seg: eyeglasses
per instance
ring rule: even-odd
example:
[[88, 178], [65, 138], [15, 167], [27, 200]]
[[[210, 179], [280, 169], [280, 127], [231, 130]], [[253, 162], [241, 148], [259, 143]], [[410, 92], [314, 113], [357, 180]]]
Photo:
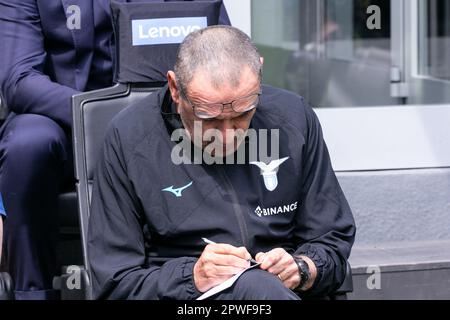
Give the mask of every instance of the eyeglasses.
[[237, 99], [227, 103], [205, 103], [193, 104], [187, 97], [184, 90], [180, 88], [180, 92], [183, 98], [192, 106], [195, 116], [201, 119], [212, 119], [217, 117], [221, 115], [225, 107], [229, 105], [234, 112], [242, 114], [250, 111], [256, 108], [259, 102], [259, 98], [262, 93], [262, 91]]

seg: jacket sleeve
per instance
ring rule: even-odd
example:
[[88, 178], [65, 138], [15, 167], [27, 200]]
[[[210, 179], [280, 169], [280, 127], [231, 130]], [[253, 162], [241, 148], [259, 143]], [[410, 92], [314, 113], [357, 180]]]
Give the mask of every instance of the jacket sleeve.
[[43, 72], [46, 59], [46, 53], [44, 47], [44, 36], [41, 27], [39, 14], [36, 0], [30, 0], [12, 1], [0, 0], [0, 79], [1, 93], [9, 109], [18, 114], [31, 113], [47, 116], [66, 128], [71, 128], [71, 96], [79, 92], [73, 89], [54, 82]]
[[97, 166], [93, 190], [88, 236], [88, 253], [92, 276], [94, 295], [96, 299], [166, 299], [189, 300], [194, 299], [200, 295], [195, 286], [193, 278], [193, 268], [197, 258], [181, 257], [170, 260], [161, 266], [149, 264], [146, 258], [144, 238], [144, 219], [139, 200], [133, 190], [133, 186], [127, 174], [127, 165], [123, 155], [122, 146], [116, 129], [110, 129], [105, 144]]
[[318, 270], [318, 274], [314, 284], [307, 294], [314, 296], [318, 295], [324, 296], [338, 289], [345, 279], [346, 269], [346, 261], [349, 256], [354, 240], [356, 228], [351, 210], [334, 173], [327, 148], [323, 138], [321, 127], [317, 117], [311, 108], [307, 106], [306, 111], [307, 128], [306, 139], [303, 152], [304, 156], [302, 166], [304, 177], [302, 184], [301, 201], [300, 211], [298, 215], [295, 236], [299, 245], [294, 254], [308, 256], [314, 261]]

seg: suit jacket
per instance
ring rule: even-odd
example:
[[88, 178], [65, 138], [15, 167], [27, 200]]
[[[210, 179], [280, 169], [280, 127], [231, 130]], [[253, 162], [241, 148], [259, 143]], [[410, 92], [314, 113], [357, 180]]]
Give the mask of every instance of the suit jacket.
[[[96, 11], [92, 7], [105, 0], [0, 0], [0, 92], [9, 109], [16, 114], [32, 113], [46, 116], [54, 120], [65, 128], [71, 128], [71, 96], [86, 90], [93, 58], [96, 47], [104, 45], [95, 39], [94, 24]], [[67, 20], [73, 13], [67, 8], [72, 5], [77, 5], [80, 9], [81, 29], [67, 28]], [[230, 24], [224, 7], [221, 13], [221, 23]], [[104, 71], [112, 73], [112, 68]], [[160, 0], [145, 0], [149, 1], [162, 1]]]

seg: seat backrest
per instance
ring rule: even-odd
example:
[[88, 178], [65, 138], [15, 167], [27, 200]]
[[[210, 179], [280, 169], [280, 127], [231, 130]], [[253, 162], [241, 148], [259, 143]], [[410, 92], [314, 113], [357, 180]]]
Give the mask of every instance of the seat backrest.
[[75, 176], [77, 183], [78, 203], [79, 209], [83, 251], [83, 256], [85, 267], [89, 273], [89, 266], [87, 256], [87, 241], [88, 221], [90, 213], [90, 204], [92, 183], [97, 159], [103, 143], [108, 125], [115, 115], [133, 103], [156, 91], [160, 88], [160, 84], [144, 85], [118, 84], [112, 87], [80, 94], [72, 97], [74, 155], [75, 161]]
[[353, 277], [350, 263], [347, 260], [346, 267], [346, 274], [344, 280], [339, 289], [336, 290], [330, 297], [330, 299], [335, 300], [346, 300], [347, 298], [347, 294], [353, 292]]

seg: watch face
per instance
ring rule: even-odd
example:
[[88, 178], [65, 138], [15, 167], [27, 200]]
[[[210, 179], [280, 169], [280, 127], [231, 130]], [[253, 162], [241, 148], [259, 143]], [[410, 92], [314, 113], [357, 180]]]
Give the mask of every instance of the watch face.
[[309, 266], [303, 259], [299, 258], [297, 263], [299, 267], [301, 279], [300, 287], [303, 287], [308, 280], [309, 280], [310, 276]]
[[301, 262], [301, 265], [302, 273], [309, 274], [309, 270], [308, 266], [305, 262]]

